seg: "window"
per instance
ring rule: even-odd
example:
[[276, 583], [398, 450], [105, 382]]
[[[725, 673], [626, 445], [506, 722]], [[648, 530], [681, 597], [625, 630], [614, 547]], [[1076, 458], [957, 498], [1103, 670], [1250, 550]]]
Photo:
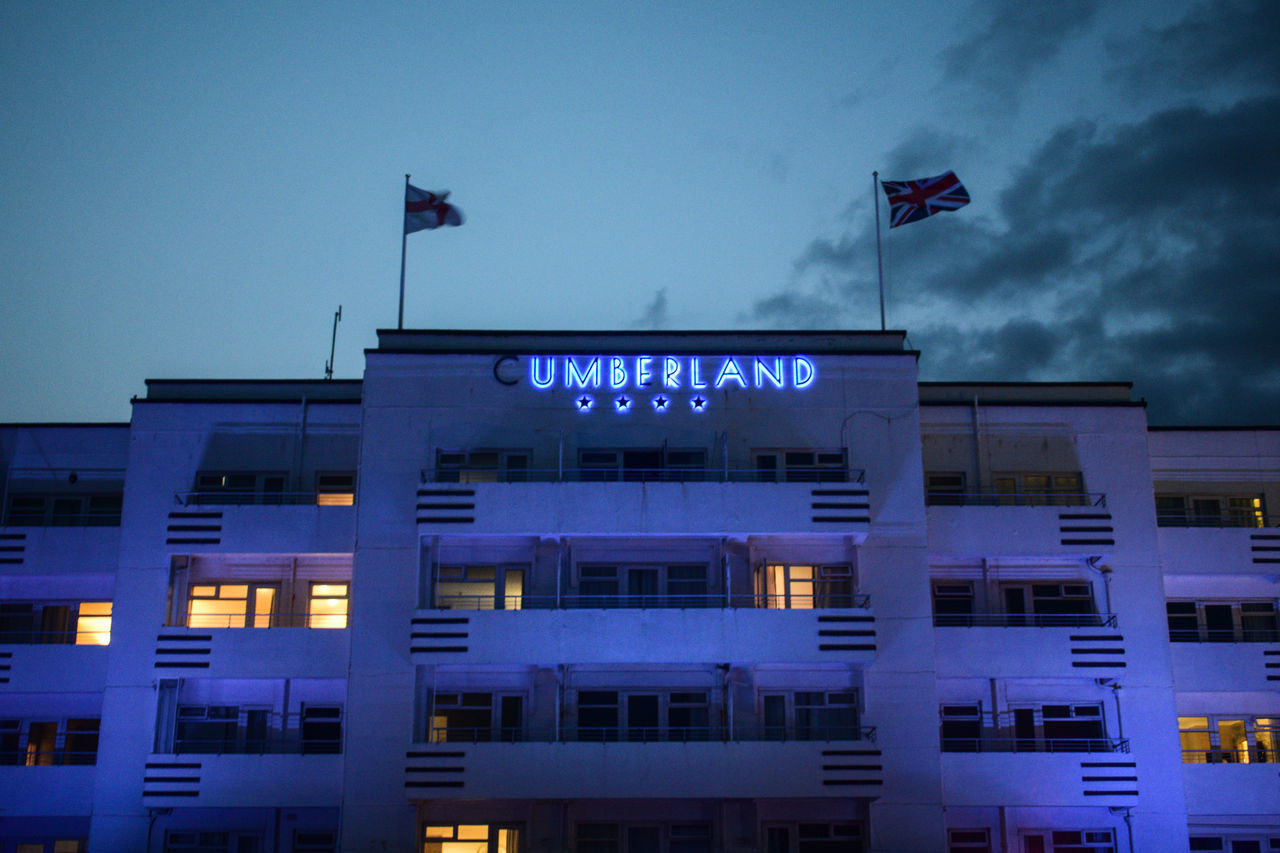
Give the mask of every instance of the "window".
[[[1043, 705], [1041, 710], [1044, 745], [1047, 750], [1053, 752], [1091, 752], [1107, 749], [1107, 742], [1103, 726], [1101, 704], [1071, 705]], [[1020, 714], [1028, 709], [1015, 709], [1015, 737], [1024, 738], [1025, 730]]]
[[121, 519], [122, 491], [93, 494], [73, 493], [52, 494], [15, 492], [9, 495], [3, 523], [8, 526], [119, 526]]
[[1087, 583], [1068, 582], [1064, 583], [1030, 583], [1002, 584], [1000, 588], [1008, 626], [1033, 625], [1042, 626], [1096, 624], [1095, 620], [1082, 620], [1076, 617], [1095, 614], [1091, 585]]
[[178, 705], [174, 752], [180, 754], [268, 753], [270, 710], [265, 708], [245, 708], [235, 705]]
[[976, 829], [968, 828], [966, 829], [948, 829], [948, 853], [991, 853], [990, 831], [985, 828]]
[[342, 752], [342, 707], [335, 705], [313, 705], [303, 704], [300, 713], [300, 730], [301, 752], [305, 754], [337, 754]]
[[50, 766], [67, 765], [96, 765], [100, 722], [99, 718], [70, 718], [59, 720], [31, 720], [9, 719], [0, 720], [0, 765]]
[[504, 482], [523, 482], [529, 478], [530, 451], [523, 449], [486, 449], [482, 450], [437, 450], [436, 481], [458, 483]]
[[1194, 851], [1221, 851], [1221, 853], [1264, 853], [1264, 851], [1280, 851], [1280, 836], [1266, 834], [1265, 829], [1262, 834], [1248, 833], [1243, 835], [1235, 834], [1228, 837], [1218, 836], [1193, 835], [1189, 839], [1189, 850]]
[[941, 752], [979, 752], [982, 746], [982, 713], [980, 704], [963, 704], [961, 705], [942, 705], [940, 709], [941, 723], [940, 737], [941, 741]]
[[680, 481], [703, 480], [707, 474], [707, 450], [700, 448], [676, 448], [656, 447], [627, 449], [579, 449], [579, 462], [580, 476], [583, 481]]
[[337, 849], [337, 833], [332, 831], [294, 830], [293, 837], [293, 853], [334, 853]]
[[1205, 715], [1178, 717], [1183, 763], [1280, 763], [1280, 717], [1262, 717]]
[[1199, 601], [1173, 600], [1166, 603], [1170, 640], [1176, 642], [1275, 642], [1280, 639], [1280, 623], [1277, 619], [1277, 608], [1274, 600], [1203, 600]]
[[853, 691], [832, 692], [816, 691], [799, 691], [792, 693], [766, 693], [761, 695], [763, 726], [762, 736], [767, 740], [803, 740], [807, 741], [856, 740], [862, 738], [859, 724], [857, 692]]
[[192, 497], [192, 502], [198, 504], [221, 505], [261, 504], [280, 504], [285, 502], [285, 490], [287, 475], [282, 472], [202, 472], [197, 475], [195, 493]]
[[311, 582], [308, 600], [307, 626], [311, 628], [346, 628], [348, 624], [349, 603], [348, 599], [349, 583]]
[[522, 609], [526, 567], [506, 565], [443, 565], [439, 567], [436, 587], [436, 607], [443, 609], [476, 610], [506, 609], [511, 610]]
[[681, 742], [710, 740], [711, 736], [709, 691], [700, 690], [624, 692], [616, 690], [579, 690], [577, 694], [577, 723], [576, 738], [581, 741], [615, 741], [620, 739], [636, 742], [676, 741]]
[[711, 853], [711, 826], [705, 823], [683, 824], [640, 823], [632, 824], [602, 823], [577, 823], [575, 827], [576, 853]]
[[512, 742], [524, 740], [523, 695], [486, 692], [437, 692], [434, 697], [432, 720], [428, 736], [429, 742], [485, 742], [497, 740]]
[[974, 611], [974, 587], [972, 582], [934, 582], [933, 588], [934, 626], [966, 626], [973, 624], [972, 615]]
[[191, 830], [168, 830], [165, 834], [164, 853], [261, 853], [263, 838], [262, 833], [216, 831], [212, 832]]
[[1109, 829], [1097, 830], [1067, 830], [1035, 831], [1021, 834], [1024, 853], [1116, 853], [1114, 833]]
[[1002, 505], [1037, 506], [1071, 506], [1086, 505], [1091, 502], [1088, 495], [1084, 493], [1082, 475], [1076, 473], [1015, 473], [997, 474], [993, 478], [998, 503]]
[[764, 825], [765, 853], [850, 853], [863, 850], [864, 841], [861, 823], [831, 823], [803, 822], [797, 824], [775, 825]]
[[966, 480], [964, 472], [925, 472], [926, 505], [962, 505], [965, 501], [965, 492]]
[[844, 449], [814, 450], [763, 449], [753, 451], [755, 479], [761, 482], [844, 482], [848, 480], [847, 458]]
[[316, 478], [316, 504], [320, 506], [350, 506], [354, 504], [355, 496], [355, 472], [338, 472], [336, 473], [317, 473]]
[[110, 640], [111, 614], [111, 602], [9, 602], [0, 604], [0, 644], [57, 644], [108, 645]]
[[277, 584], [249, 583], [219, 583], [197, 585], [190, 587], [187, 626], [198, 628], [264, 628], [272, 626], [278, 588]]
[[585, 565], [578, 565], [578, 596], [575, 602], [580, 607], [599, 608], [624, 607], [628, 608], [703, 607], [712, 604], [708, 597], [707, 564], [665, 565]]
[[1172, 527], [1198, 526], [1215, 527], [1262, 527], [1266, 525], [1266, 516], [1262, 495], [1208, 495], [1156, 494], [1157, 525]]
[[766, 606], [771, 608], [796, 609], [854, 607], [852, 568], [846, 565], [814, 566], [810, 565], [771, 564], [765, 567], [766, 585]]
[[426, 825], [423, 830], [423, 853], [521, 853], [520, 829], [515, 826], [504, 826], [481, 824], [466, 825]]

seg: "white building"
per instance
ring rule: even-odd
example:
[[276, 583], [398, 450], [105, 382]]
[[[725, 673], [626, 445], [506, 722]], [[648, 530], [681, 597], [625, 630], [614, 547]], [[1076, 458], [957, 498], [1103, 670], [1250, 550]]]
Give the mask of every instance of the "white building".
[[650, 853], [892, 851], [1039, 853], [1280, 850], [1280, 533], [1265, 513], [1280, 500], [1280, 429], [1151, 429], [1126, 384], [922, 384], [901, 332], [589, 333], [382, 331], [361, 381], [150, 381], [128, 424], [0, 425], [0, 853], [291, 853], [345, 851]]

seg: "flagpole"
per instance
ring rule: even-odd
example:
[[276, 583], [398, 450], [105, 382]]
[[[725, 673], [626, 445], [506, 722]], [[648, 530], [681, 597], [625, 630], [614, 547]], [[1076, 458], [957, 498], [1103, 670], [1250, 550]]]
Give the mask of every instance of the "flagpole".
[[[402, 248], [400, 276], [398, 330], [403, 330], [404, 303], [405, 285], [405, 260], [406, 254], [407, 232], [404, 226], [404, 220], [402, 214]], [[405, 175], [405, 198], [407, 201], [407, 194], [410, 176], [407, 172]]]
[[886, 330], [883, 269], [881, 241], [881, 229], [879, 215], [879, 192], [878, 171], [873, 171], [873, 196], [875, 207], [877, 254], [881, 331]]

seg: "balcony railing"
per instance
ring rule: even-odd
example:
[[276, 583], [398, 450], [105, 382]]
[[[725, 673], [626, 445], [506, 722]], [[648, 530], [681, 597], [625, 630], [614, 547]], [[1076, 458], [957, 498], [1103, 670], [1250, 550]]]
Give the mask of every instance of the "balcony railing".
[[1110, 613], [1086, 614], [1037, 614], [1019, 613], [982, 612], [962, 614], [934, 614], [934, 627], [1117, 627], [1117, 615]]
[[1266, 515], [1261, 510], [1233, 510], [1225, 509], [1215, 513], [1195, 513], [1186, 511], [1170, 510], [1157, 511], [1157, 524], [1161, 527], [1264, 528], [1277, 526], [1277, 520]]
[[440, 609], [474, 610], [619, 609], [800, 609], [870, 608], [870, 596], [866, 594], [782, 595], [750, 594], [711, 595], [572, 595], [552, 596], [436, 595], [436, 607]]
[[1260, 746], [1255, 746], [1244, 749], [1215, 749], [1203, 750], [1183, 749], [1182, 754], [1183, 763], [1205, 764], [1203, 763], [1215, 764], [1280, 763], [1280, 750], [1270, 749]]
[[925, 501], [927, 506], [1008, 506], [1105, 507], [1106, 503], [1106, 493], [1068, 492], [996, 492], [992, 491], [972, 492], [956, 492], [935, 490], [926, 492]]
[[534, 742], [621, 742], [626, 743], [693, 742], [876, 741], [876, 728], [867, 726], [811, 726], [807, 727], [785, 726], [734, 726], [731, 734], [725, 727], [703, 726], [677, 726], [655, 727], [633, 726], [606, 726], [596, 727], [568, 726], [557, 732], [554, 727], [447, 727], [432, 727], [429, 737], [432, 743]]
[[182, 506], [246, 506], [353, 505], [354, 495], [341, 495], [311, 491], [299, 492], [280, 492], [209, 490], [202, 491], [179, 492], [174, 494], [175, 504]]
[[341, 754], [343, 741], [339, 738], [305, 738], [294, 732], [283, 733], [273, 732], [259, 738], [248, 737], [204, 738], [176, 738], [170, 754], [198, 754], [211, 755], [243, 754], [250, 755], [283, 754]]
[[1170, 642], [1217, 643], [1231, 643], [1280, 642], [1280, 630], [1273, 628], [1255, 628], [1251, 629], [1206, 629], [1202, 630], [1182, 629], [1169, 629]]
[[32, 629], [0, 629], [0, 645], [75, 645], [96, 646], [109, 645], [110, 631], [91, 630], [79, 631], [70, 630], [54, 631]]
[[1029, 738], [985, 737], [974, 738], [954, 737], [941, 737], [941, 748], [942, 752], [989, 753], [1129, 753], [1130, 747], [1128, 739], [1098, 738]]
[[793, 467], [782, 470], [737, 469], [718, 467], [683, 468], [637, 468], [615, 467], [587, 468], [531, 468], [507, 469], [453, 468], [421, 471], [421, 483], [451, 483], [455, 484], [537, 482], [731, 482], [754, 483], [796, 482], [811, 483], [864, 483], [865, 470], [815, 466]]
[[0, 766], [83, 766], [96, 764], [97, 750], [76, 750], [64, 749], [42, 750], [30, 749], [0, 751]]
[[185, 627], [195, 629], [230, 628], [304, 628], [321, 629], [348, 628], [346, 613], [322, 613], [289, 612], [285, 613], [255, 614], [251, 613], [225, 614], [207, 614], [189, 615], [185, 625], [171, 625], [167, 627]]

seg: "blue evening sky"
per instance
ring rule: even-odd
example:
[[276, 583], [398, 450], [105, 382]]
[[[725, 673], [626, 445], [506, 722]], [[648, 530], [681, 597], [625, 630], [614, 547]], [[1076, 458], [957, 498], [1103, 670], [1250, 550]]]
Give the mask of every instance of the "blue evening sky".
[[956, 170], [974, 198], [967, 208], [885, 233], [889, 327], [907, 330], [926, 379], [1133, 380], [1157, 423], [1279, 423], [1280, 195], [1274, 161], [1280, 129], [1279, 5], [1266, 2], [886, 2], [168, 3], [5, 1], [0, 17], [0, 421], [124, 420], [146, 377], [321, 377], [334, 313], [342, 305], [335, 375], [357, 377], [377, 329], [396, 326], [403, 174], [425, 189], [449, 189], [467, 224], [408, 237], [406, 328], [878, 328], [871, 171], [898, 180]]

